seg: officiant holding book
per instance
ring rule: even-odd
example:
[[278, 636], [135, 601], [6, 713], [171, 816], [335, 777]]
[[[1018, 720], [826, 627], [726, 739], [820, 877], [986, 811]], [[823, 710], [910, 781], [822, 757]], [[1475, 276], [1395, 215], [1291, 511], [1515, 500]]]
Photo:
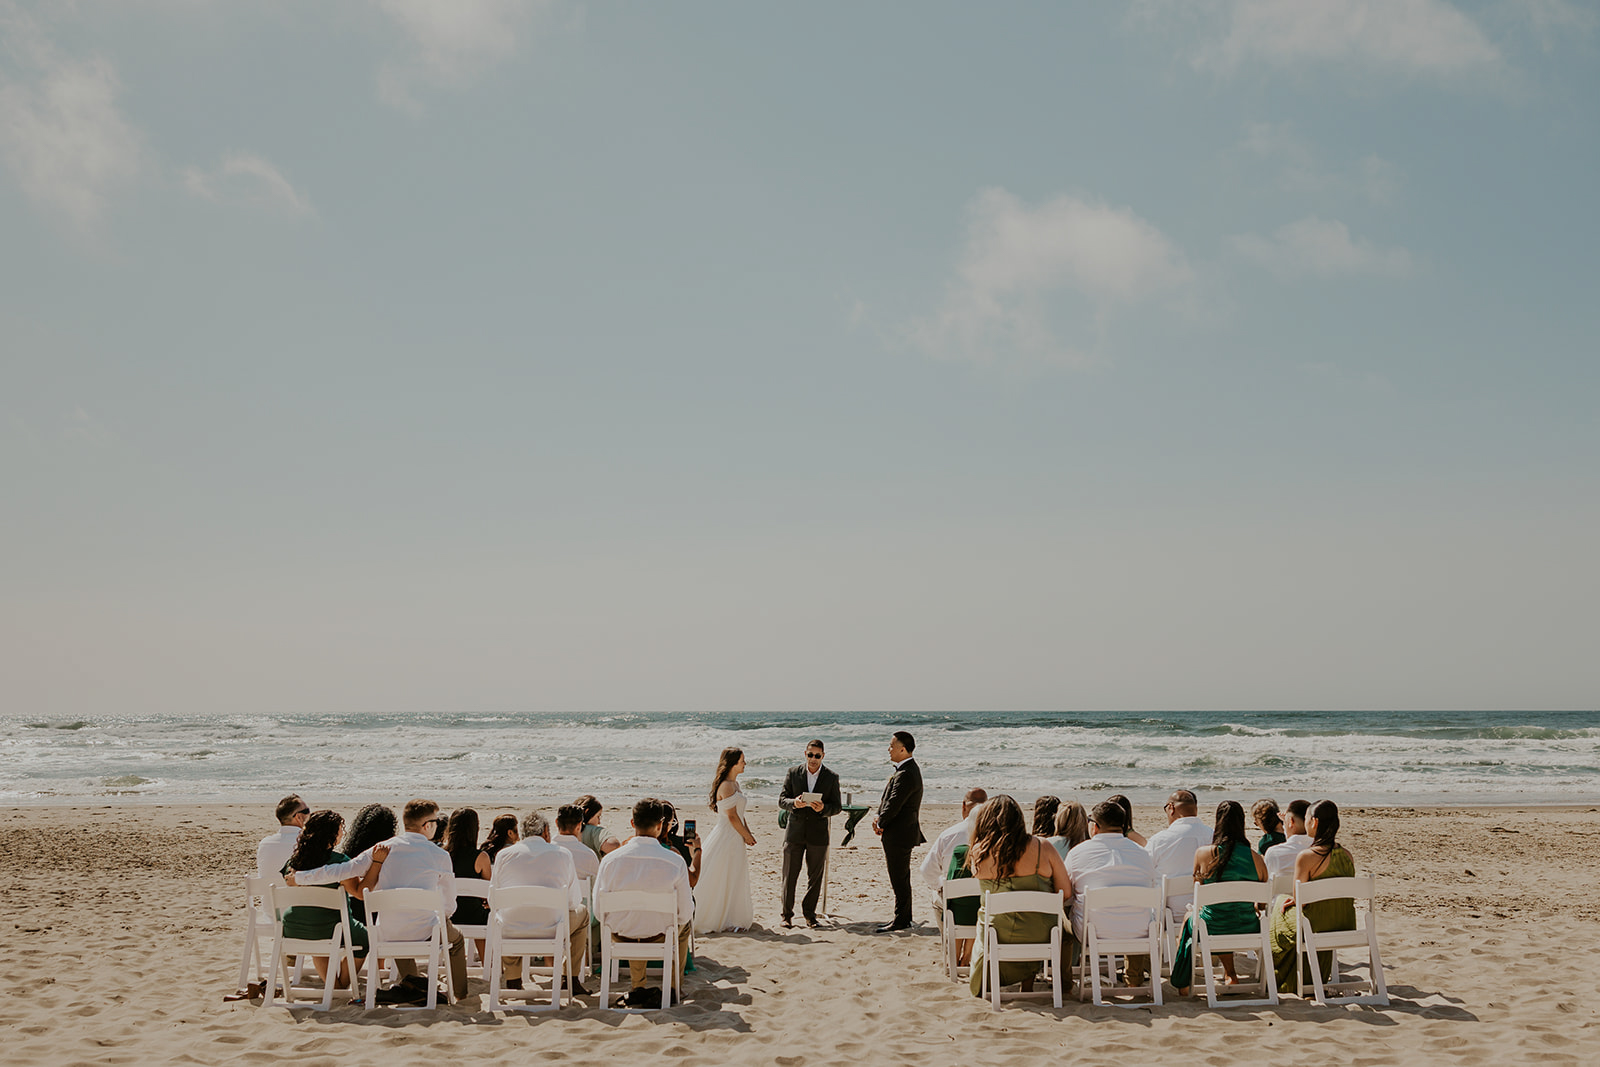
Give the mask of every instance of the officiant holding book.
[[804, 763], [789, 769], [779, 799], [786, 821], [782, 868], [783, 885], [782, 924], [786, 929], [793, 926], [795, 892], [802, 860], [807, 872], [807, 890], [802, 902], [802, 913], [808, 926], [817, 927], [817, 905], [822, 889], [829, 839], [829, 818], [842, 810], [839, 777], [823, 765], [824, 747], [822, 740], [807, 742]]

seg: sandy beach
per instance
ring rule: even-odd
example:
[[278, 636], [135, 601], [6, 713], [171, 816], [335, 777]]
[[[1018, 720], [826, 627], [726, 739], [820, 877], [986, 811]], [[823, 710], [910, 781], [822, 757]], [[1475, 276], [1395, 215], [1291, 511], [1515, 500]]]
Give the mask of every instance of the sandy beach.
[[[1018, 1000], [998, 1014], [943, 975], [926, 903], [917, 904], [921, 928], [909, 934], [872, 935], [871, 925], [888, 917], [891, 898], [880, 852], [870, 840], [834, 850], [826, 929], [778, 929], [779, 833], [770, 801], [750, 813], [758, 844], [750, 856], [761, 925], [749, 933], [702, 937], [683, 1005], [662, 1014], [624, 1015], [599, 1009], [593, 995], [553, 1016], [483, 1012], [476, 979], [465, 1004], [423, 1013], [341, 1006], [328, 1013], [223, 1000], [236, 985], [242, 930], [242, 876], [252, 868], [255, 844], [272, 826], [271, 813], [253, 805], [31, 807], [6, 813], [0, 835], [0, 897], [5, 935], [0, 954], [0, 1027], [7, 1064], [225, 1063], [279, 1059], [311, 1067], [405, 1062], [593, 1063], [660, 1059], [738, 1064], [1025, 1064], [1058, 1057], [1085, 1063], [1463, 1064], [1496, 1063], [1592, 1064], [1600, 1061], [1600, 1015], [1581, 968], [1600, 953], [1600, 920], [1590, 908], [1600, 843], [1597, 808], [1345, 809], [1343, 837], [1362, 871], [1380, 875], [1381, 940], [1393, 1003], [1388, 1007], [1321, 1007], [1289, 997], [1280, 1007], [1208, 1010], [1203, 999], [1173, 999], [1154, 1011]], [[923, 820], [929, 837], [956, 818], [953, 808], [928, 807]], [[1135, 814], [1139, 830], [1157, 829], [1160, 812], [1146, 806]]]

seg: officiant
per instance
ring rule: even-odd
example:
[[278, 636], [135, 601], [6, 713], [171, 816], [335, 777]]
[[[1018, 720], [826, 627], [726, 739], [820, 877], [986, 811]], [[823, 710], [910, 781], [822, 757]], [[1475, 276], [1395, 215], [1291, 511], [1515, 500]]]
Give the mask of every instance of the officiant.
[[804, 763], [789, 769], [779, 799], [785, 834], [782, 865], [783, 893], [781, 914], [783, 927], [790, 929], [793, 925], [795, 893], [802, 860], [807, 876], [807, 890], [802, 902], [802, 912], [808, 927], [818, 927], [817, 906], [823, 884], [829, 841], [830, 818], [842, 809], [839, 777], [823, 765], [824, 747], [822, 740], [813, 739], [806, 744]]

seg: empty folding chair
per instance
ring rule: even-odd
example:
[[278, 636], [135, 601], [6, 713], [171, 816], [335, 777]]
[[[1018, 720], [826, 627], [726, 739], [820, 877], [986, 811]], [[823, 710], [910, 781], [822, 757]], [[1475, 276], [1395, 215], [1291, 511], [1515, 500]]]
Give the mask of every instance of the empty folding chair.
[[[1272, 897], [1271, 887], [1265, 882], [1231, 881], [1194, 885], [1193, 938], [1193, 959], [1197, 975], [1203, 968], [1208, 1007], [1275, 1005], [1279, 1003], [1270, 940], [1270, 914], [1265, 910], [1260, 911], [1258, 928], [1248, 933], [1225, 935], [1212, 933], [1204, 919], [1203, 907], [1234, 902], [1262, 906], [1270, 904]], [[1212, 954], [1256, 952], [1257, 981], [1231, 987], [1241, 993], [1258, 993], [1258, 999], [1219, 999]], [[1188, 985], [1178, 976], [1173, 976], [1174, 985]]]
[[[621, 891], [594, 891], [594, 905], [601, 931], [601, 1006], [610, 1007], [610, 992], [616, 965], [621, 960], [639, 960], [660, 959], [663, 965], [661, 1008], [670, 1007], [676, 977], [679, 973], [677, 895], [673, 892]], [[651, 913], [659, 919], [662, 942], [614, 942], [609, 917], [621, 912]], [[622, 1009], [635, 1011], [648, 1009]]]
[[[1369, 875], [1318, 879], [1310, 882], [1297, 882], [1294, 889], [1296, 902], [1300, 907], [1297, 936], [1297, 991], [1303, 998], [1305, 969], [1310, 968], [1315, 1001], [1325, 1004], [1390, 1004], [1378, 945], [1375, 878]], [[1313, 931], [1303, 909], [1310, 904], [1337, 899], [1351, 899], [1353, 905], [1365, 900], [1366, 915], [1364, 928], [1357, 909], [1357, 928], [1349, 930]], [[1371, 979], [1342, 979], [1338, 954], [1340, 949], [1366, 949]], [[1318, 953], [1330, 954], [1330, 977], [1324, 981], [1318, 961]], [[1367, 988], [1368, 993], [1351, 992], [1346, 995], [1328, 996], [1329, 992], [1356, 991]]]
[[[463, 936], [465, 940], [464, 948], [469, 976], [483, 976], [483, 961], [479, 956], [476, 945], [476, 941], [486, 941], [488, 929], [487, 924], [468, 924], [456, 923], [456, 928]], [[476, 898], [487, 902], [489, 898], [489, 881], [481, 879], [458, 878], [455, 883], [459, 910], [461, 898]]]
[[[489, 894], [490, 912], [484, 965], [489, 981], [488, 1010], [558, 1010], [562, 1005], [563, 975], [569, 989], [574, 971], [570, 955], [569, 896], [565, 889], [538, 886], [494, 887]], [[502, 1002], [502, 961], [508, 958], [538, 956], [548, 958], [551, 975], [551, 997], [547, 1007], [532, 1004], [533, 990], [528, 968], [524, 967], [524, 989], [516, 1004]]]
[[[987, 892], [983, 895], [983, 909], [979, 916], [978, 936], [982, 938], [984, 955], [981, 991], [990, 998], [995, 1011], [999, 1011], [1003, 999], [1043, 996], [1042, 992], [1001, 992], [1001, 962], [1044, 961], [1055, 1008], [1062, 1007], [1063, 929], [1063, 891], [1052, 892], [1027, 891]], [[997, 916], [1014, 913], [1040, 913], [1050, 916], [1053, 922], [1047, 941], [1030, 943], [1001, 943], [992, 922]]]
[[266, 900], [267, 881], [255, 875], [244, 877], [246, 911], [244, 944], [238, 986], [243, 991], [253, 984], [264, 984], [272, 965], [270, 960], [271, 946], [276, 934], [276, 920]]
[[[1161, 913], [1164, 906], [1163, 890], [1157, 887], [1107, 886], [1086, 890], [1083, 927], [1082, 966], [1096, 1006], [1145, 1007], [1148, 1003], [1105, 1001], [1102, 989], [1102, 960], [1108, 972], [1105, 982], [1110, 985], [1114, 980], [1115, 956], [1148, 954], [1150, 961], [1148, 983], [1138, 987], [1116, 987], [1117, 994], [1150, 996], [1152, 1005], [1162, 1005], [1162, 978]], [[1079, 999], [1083, 998], [1084, 986], [1080, 985]]]
[[377, 961], [380, 957], [390, 960], [406, 959], [426, 961], [428, 986], [426, 1008], [436, 1008], [440, 978], [451, 988], [451, 967], [446, 939], [447, 913], [442, 893], [438, 889], [400, 888], [387, 890], [368, 890], [364, 897], [368, 920], [369, 951], [367, 958], [367, 1008], [376, 1007]]
[[941, 935], [948, 977], [954, 980], [962, 980], [962, 967], [959, 963], [959, 941], [964, 940], [975, 941], [979, 935], [977, 925], [961, 925], [950, 905], [955, 901], [981, 898], [983, 892], [980, 881], [975, 878], [958, 878], [945, 881], [941, 889], [942, 901]]
[[[293, 1005], [304, 993], [307, 1000], [320, 991], [321, 997], [320, 1010], [329, 1010], [336, 995], [352, 999], [356, 996], [357, 974], [350, 936], [347, 897], [343, 889], [335, 887], [295, 887], [268, 884], [266, 888], [267, 907], [276, 916], [263, 1004], [270, 1007], [275, 1001], [282, 981], [281, 991], [284, 1003]], [[336, 913], [337, 919], [329, 936], [322, 939], [307, 939], [287, 937], [283, 928], [283, 917], [289, 909], [298, 907], [320, 907]], [[327, 957], [327, 976], [321, 990], [300, 986], [290, 972], [286, 954]], [[349, 976], [349, 985], [343, 989], [337, 988], [341, 970]]]

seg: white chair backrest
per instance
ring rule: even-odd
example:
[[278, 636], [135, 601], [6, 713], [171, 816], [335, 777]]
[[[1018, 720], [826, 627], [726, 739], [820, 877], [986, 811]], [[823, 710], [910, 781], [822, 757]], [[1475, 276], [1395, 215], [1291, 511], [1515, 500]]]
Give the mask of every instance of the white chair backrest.
[[280, 885], [269, 885], [267, 889], [269, 906], [280, 914], [292, 907], [319, 907], [342, 911], [346, 906], [346, 895], [343, 889], [336, 887], [308, 887]]
[[[443, 896], [440, 889], [398, 888], [386, 890], [368, 890], [363, 897], [370, 928], [383, 937], [382, 929], [386, 920], [391, 926], [415, 923], [419, 925], [429, 921], [438, 926], [448, 918]], [[423, 932], [416, 940], [426, 940], [429, 935]]]
[[1256, 881], [1227, 881], [1207, 884], [1198, 883], [1194, 885], [1195, 903], [1197, 907], [1233, 902], [1240, 902], [1256, 904], [1270, 904], [1272, 899], [1272, 892], [1269, 883]]
[[1294, 893], [1294, 875], [1292, 871], [1271, 876], [1270, 883], [1272, 893], [1274, 897]]
[[588, 878], [578, 878], [577, 883], [579, 888], [580, 896], [586, 906], [592, 905], [592, 880]]
[[1152, 886], [1103, 886], [1088, 889], [1085, 894], [1085, 910], [1088, 915], [1111, 912], [1130, 913], [1142, 910], [1151, 914], [1165, 905], [1162, 890]]
[[[1162, 897], [1167, 907], [1171, 908], [1175, 915], [1181, 915], [1183, 911], [1183, 906], [1175, 906], [1173, 898], [1185, 898], [1194, 892], [1195, 885], [1192, 875], [1175, 876], [1169, 875], [1162, 878]], [[1187, 900], [1180, 903], [1186, 904]]]
[[947, 902], [953, 900], [981, 896], [983, 892], [981, 882], [975, 878], [959, 878], [945, 881], [942, 886], [943, 899]]
[[458, 898], [469, 897], [480, 899], [487, 901], [490, 893], [489, 882], [483, 879], [471, 878], [461, 878], [456, 880], [456, 894]]
[[991, 891], [984, 895], [985, 915], [990, 919], [999, 914], [1016, 913], [1041, 913], [1049, 915], [1059, 921], [1062, 917], [1064, 891], [1045, 892], [1041, 891], [1013, 891], [997, 892]]
[[568, 890], [557, 887], [533, 886], [508, 886], [491, 888], [488, 897], [491, 913], [490, 922], [510, 920], [529, 923], [556, 923], [567, 916], [569, 908]]
[[1297, 904], [1302, 905], [1333, 899], [1354, 899], [1371, 901], [1375, 894], [1375, 877], [1370, 875], [1327, 878], [1297, 883], [1294, 890]]
[[677, 894], [671, 891], [655, 892], [636, 890], [621, 890], [603, 891], [597, 890], [594, 894], [595, 913], [601, 923], [606, 924], [608, 915], [621, 912], [642, 912], [659, 914], [663, 919], [659, 932], [665, 933], [676, 929], [678, 924], [677, 903]]

